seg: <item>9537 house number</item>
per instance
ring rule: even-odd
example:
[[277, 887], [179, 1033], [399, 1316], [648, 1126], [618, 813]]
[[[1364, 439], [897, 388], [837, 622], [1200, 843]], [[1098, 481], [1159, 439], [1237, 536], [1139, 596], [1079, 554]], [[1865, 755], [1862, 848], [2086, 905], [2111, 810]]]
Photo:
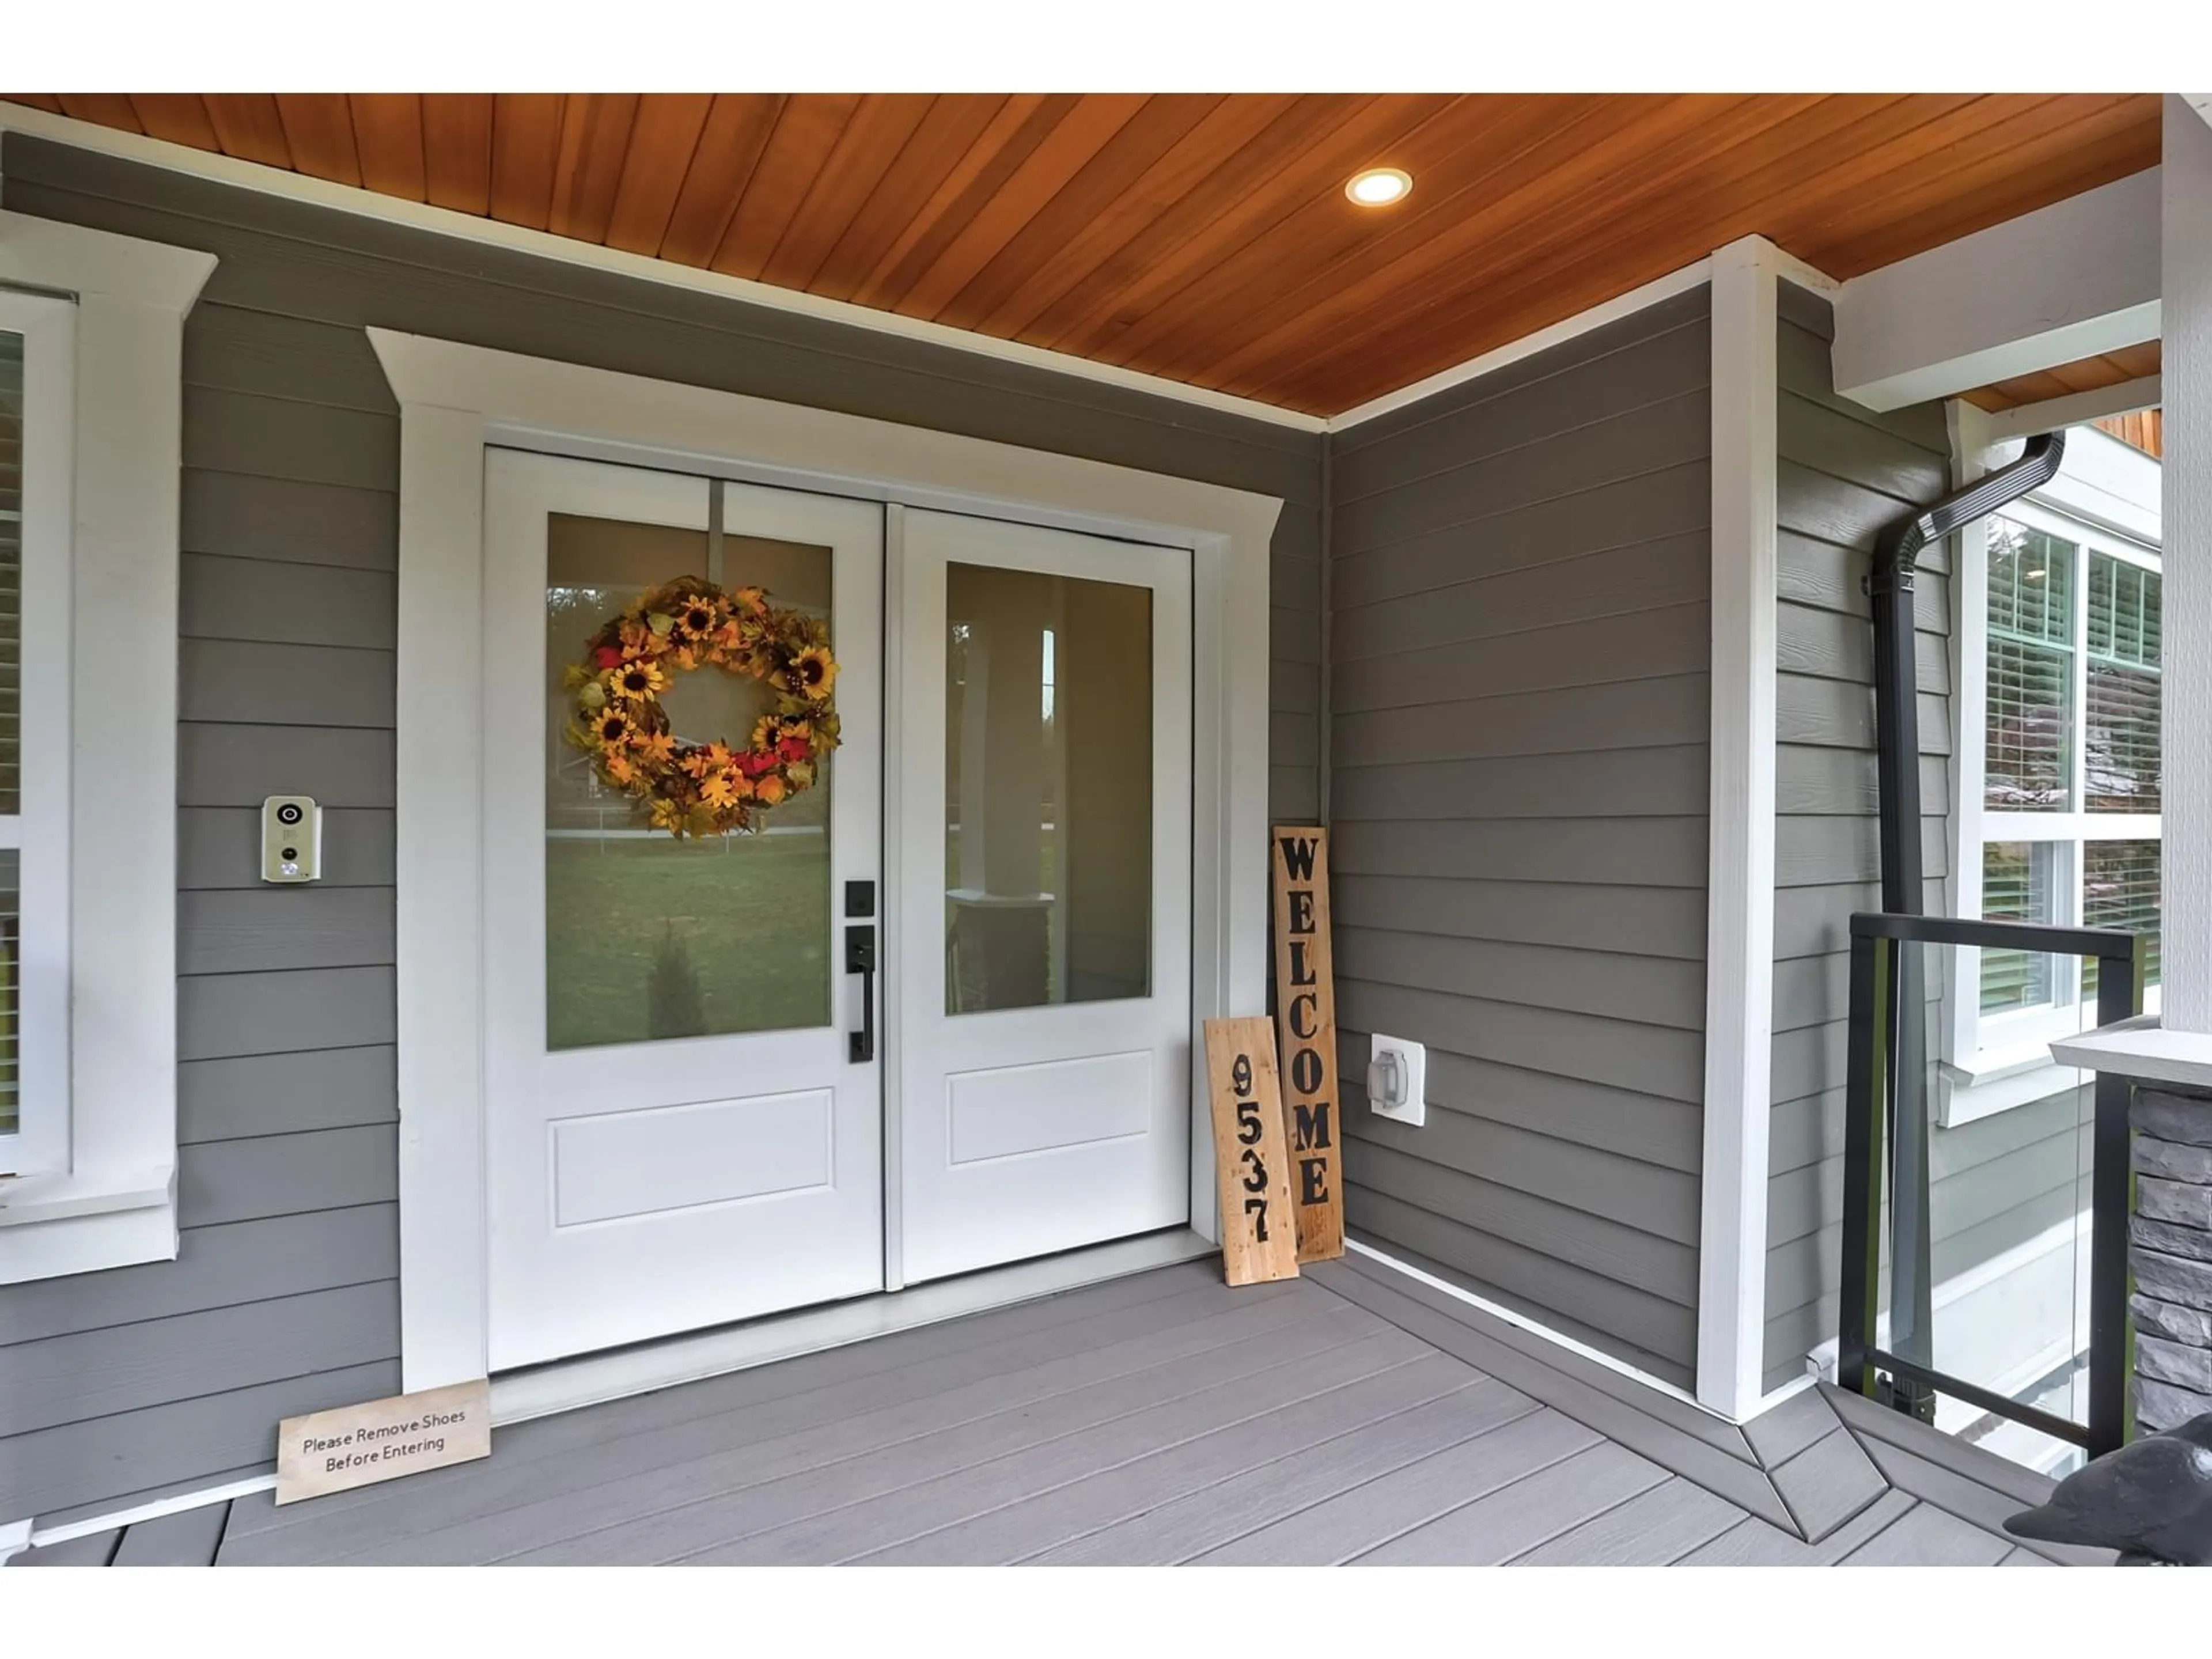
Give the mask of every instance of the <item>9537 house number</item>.
[[1206, 1021], [1205, 1030], [1215, 1144], [1224, 1277], [1231, 1285], [1255, 1283], [1297, 1276], [1297, 1250], [1287, 1174], [1287, 1153], [1272, 1022], [1263, 1018]]

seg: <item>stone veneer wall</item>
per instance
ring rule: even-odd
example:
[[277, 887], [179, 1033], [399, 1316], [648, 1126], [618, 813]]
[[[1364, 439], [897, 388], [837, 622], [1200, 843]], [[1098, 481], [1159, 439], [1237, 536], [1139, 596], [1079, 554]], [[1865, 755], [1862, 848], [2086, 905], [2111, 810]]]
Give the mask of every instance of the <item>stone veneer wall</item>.
[[2136, 1090], [2131, 1112], [2136, 1210], [2131, 1222], [2131, 1262], [2136, 1289], [2131, 1301], [2136, 1331], [2136, 1407], [2139, 1433], [2166, 1430], [2212, 1409], [2212, 1093], [2144, 1085]]

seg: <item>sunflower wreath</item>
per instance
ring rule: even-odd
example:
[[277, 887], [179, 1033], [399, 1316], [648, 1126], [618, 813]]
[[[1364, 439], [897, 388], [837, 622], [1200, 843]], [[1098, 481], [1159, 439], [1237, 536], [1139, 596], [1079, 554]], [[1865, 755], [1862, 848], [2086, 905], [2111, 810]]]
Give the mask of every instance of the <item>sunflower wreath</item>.
[[[823, 620], [770, 605], [762, 588], [748, 586], [725, 591], [696, 577], [684, 577], [657, 588], [605, 623], [588, 641], [586, 660], [567, 669], [563, 684], [575, 699], [576, 716], [567, 732], [568, 741], [591, 756], [596, 774], [607, 786], [650, 805], [650, 823], [679, 838], [720, 836], [754, 827], [756, 815], [814, 784], [822, 758], [837, 746], [840, 726], [831, 698], [837, 672]], [[676, 674], [707, 666], [748, 677], [773, 689], [775, 706], [757, 721], [744, 745], [687, 742], [673, 735], [661, 697]]]

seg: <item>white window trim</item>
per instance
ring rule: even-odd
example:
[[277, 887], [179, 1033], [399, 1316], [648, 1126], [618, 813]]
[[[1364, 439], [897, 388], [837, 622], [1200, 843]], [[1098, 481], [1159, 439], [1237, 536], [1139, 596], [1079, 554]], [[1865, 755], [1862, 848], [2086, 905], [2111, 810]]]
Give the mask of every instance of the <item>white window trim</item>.
[[[170, 1258], [176, 1255], [175, 739], [183, 320], [216, 263], [212, 255], [0, 211], [0, 286], [73, 301], [72, 515], [67, 528], [75, 617], [99, 622], [95, 650], [77, 647], [70, 671], [72, 769], [68, 833], [70, 1089], [64, 1127], [26, 1138], [22, 1174], [0, 1179], [0, 1284]], [[26, 1097], [25, 1121], [40, 1108]]]
[[[1267, 629], [1271, 538], [1282, 503], [1269, 496], [947, 433], [372, 328], [368, 332], [401, 407], [397, 793], [399, 1168], [403, 1386], [411, 1390], [485, 1376], [488, 1333], [481, 885], [482, 507], [486, 443], [699, 472], [1193, 548], [1195, 638], [1194, 768], [1198, 779], [1193, 823], [1193, 1018], [1261, 1013], [1267, 954]], [[1200, 1045], [1193, 1043], [1192, 1229], [1216, 1239], [1213, 1160]]]
[[23, 430], [19, 682], [21, 789], [18, 814], [0, 821], [0, 840], [18, 850], [17, 1130], [0, 1136], [0, 1177], [61, 1167], [68, 1154], [70, 1047], [67, 989], [70, 964], [69, 908], [71, 606], [70, 582], [75, 384], [75, 305], [67, 299], [0, 289], [0, 328], [22, 338], [25, 404], [31, 418]]
[[[1953, 915], [1981, 915], [1982, 848], [1988, 842], [2140, 839], [2163, 830], [2160, 815], [1990, 812], [1984, 805], [1981, 781], [1984, 762], [1987, 648], [1986, 520], [1962, 530], [1954, 586], [1954, 664], [1959, 690], [1951, 778], [1955, 832], [1951, 881]], [[1979, 1012], [1979, 951], [1948, 951], [1943, 1061], [1937, 1111], [1940, 1127], [1953, 1127], [2050, 1096], [2083, 1079], [2051, 1058], [2050, 1043], [2078, 1034], [2084, 1017], [2077, 1005], [2012, 1012], [1984, 1019]], [[2051, 484], [2003, 508], [1999, 515], [2150, 569], [2161, 568], [2158, 464], [2101, 431], [2082, 428], [2069, 432], [2065, 470]], [[1969, 480], [2000, 464], [1972, 412], [1960, 406], [1957, 444]], [[2076, 708], [2087, 658], [2078, 641], [2075, 656]], [[2146, 995], [2147, 1012], [2160, 1008], [2159, 987]], [[2075, 871], [2069, 886], [2078, 905], [2079, 872]], [[2062, 924], [2079, 921], [2070, 908]]]

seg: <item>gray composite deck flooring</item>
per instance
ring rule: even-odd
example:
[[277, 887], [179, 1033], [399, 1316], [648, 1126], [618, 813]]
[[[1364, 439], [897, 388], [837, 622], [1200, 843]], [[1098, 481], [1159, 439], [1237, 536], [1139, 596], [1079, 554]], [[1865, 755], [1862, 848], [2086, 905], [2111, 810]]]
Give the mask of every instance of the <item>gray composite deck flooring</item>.
[[324, 1564], [1474, 1565], [2042, 1565], [2100, 1558], [2006, 1538], [1996, 1527], [2049, 1484], [1863, 1403], [1812, 1389], [1740, 1430], [1357, 1255], [1284, 1284], [1231, 1290], [1210, 1261], [1155, 1270], [1010, 1308], [500, 1429], [490, 1459], [285, 1507], [265, 1493], [29, 1553], [13, 1565]]

